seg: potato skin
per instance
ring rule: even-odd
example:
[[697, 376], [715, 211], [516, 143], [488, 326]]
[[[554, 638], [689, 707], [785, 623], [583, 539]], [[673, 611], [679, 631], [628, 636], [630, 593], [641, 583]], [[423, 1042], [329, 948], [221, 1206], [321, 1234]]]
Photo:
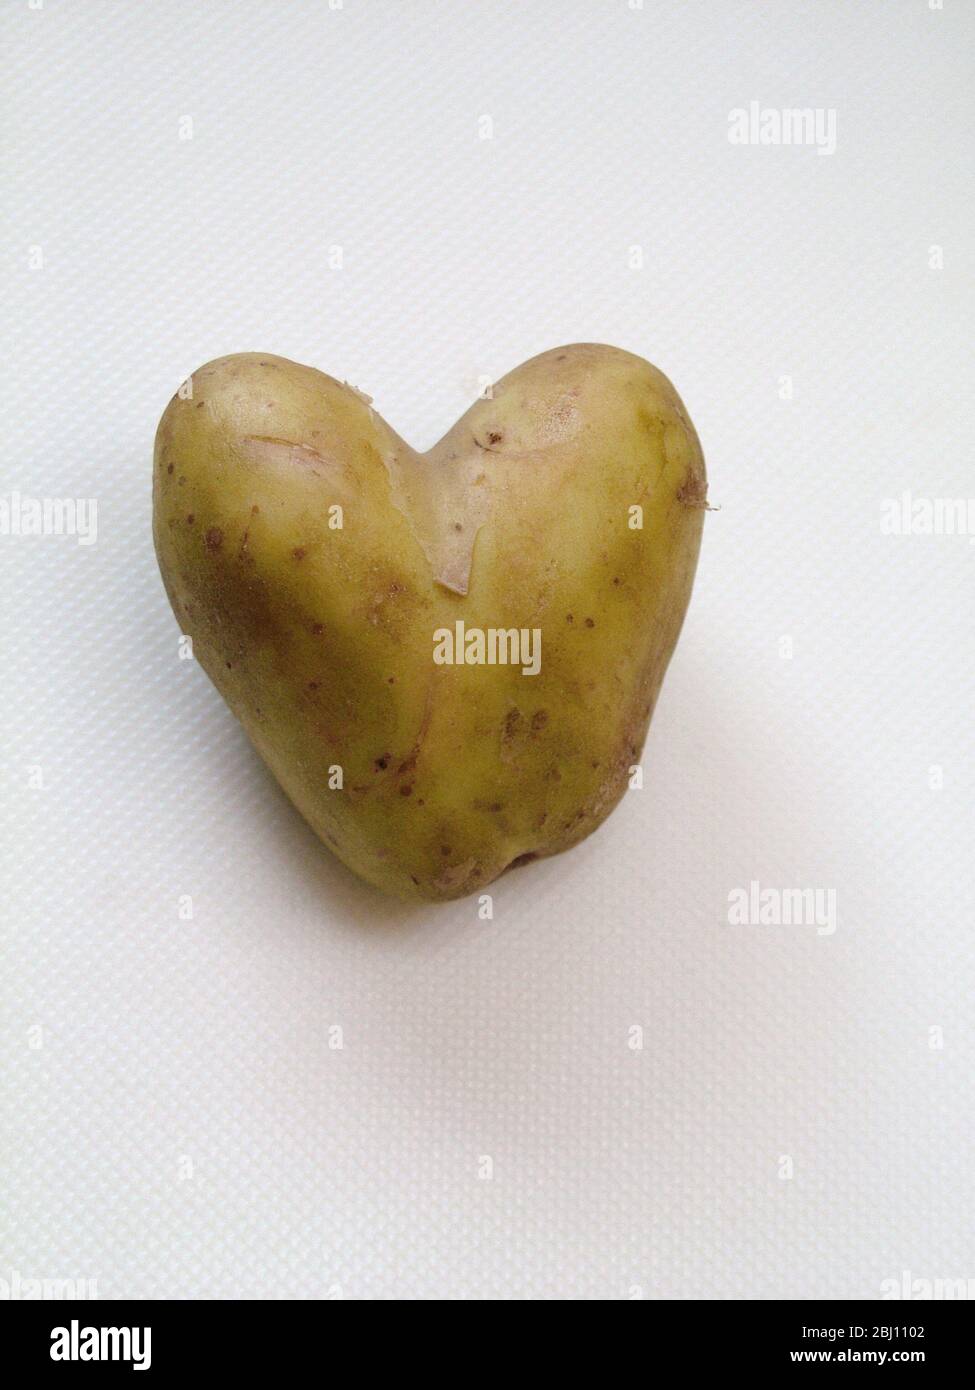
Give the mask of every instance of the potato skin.
[[[697, 435], [671, 382], [645, 360], [614, 347], [580, 344], [551, 350], [521, 365], [471, 408], [427, 455], [418, 455], [387, 426], [360, 393], [314, 369], [262, 353], [219, 358], [193, 373], [191, 398], [173, 397], [157, 430], [154, 465], [154, 540], [164, 583], [181, 629], [193, 638], [194, 653], [293, 802], [332, 851], [365, 881], [404, 899], [448, 900], [479, 891], [513, 863], [570, 849], [605, 819], [628, 785], [690, 597], [706, 503], [706, 474]], [[468, 629], [537, 629], [541, 634], [541, 670], [527, 677], [517, 665], [437, 665], [433, 634], [459, 621]]]

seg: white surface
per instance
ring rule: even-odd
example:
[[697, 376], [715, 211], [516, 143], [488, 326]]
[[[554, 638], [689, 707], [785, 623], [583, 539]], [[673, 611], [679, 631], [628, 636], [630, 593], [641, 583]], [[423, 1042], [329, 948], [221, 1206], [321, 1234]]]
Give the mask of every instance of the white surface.
[[[532, 4], [61, 3], [4, 6], [6, 183], [3, 493], [98, 499], [98, 539], [2, 537], [6, 836], [1, 1276], [95, 1278], [101, 1296], [584, 1297], [878, 1296], [886, 1278], [973, 1278], [973, 547], [968, 537], [881, 534], [884, 497], [972, 497], [971, 57], [975, 9], [962, 3], [810, 4]], [[369, 391], [396, 430], [426, 447], [490, 380], [539, 350], [578, 339], [608, 341], [648, 356], [672, 376], [696, 421], [710, 466], [712, 500], [694, 600], [646, 747], [647, 781], [582, 848], [499, 881], [493, 922], [478, 921], [475, 899], [428, 911], [383, 901], [329, 857], [280, 794], [198, 666], [183, 661], [150, 547], [150, 456], [156, 419], [181, 378], [213, 355], [258, 348], [312, 363]], [[837, 152], [730, 145], [727, 113], [749, 103], [836, 108]], [[729, 926], [728, 892], [755, 879], [768, 886], [836, 889], [839, 928]]]

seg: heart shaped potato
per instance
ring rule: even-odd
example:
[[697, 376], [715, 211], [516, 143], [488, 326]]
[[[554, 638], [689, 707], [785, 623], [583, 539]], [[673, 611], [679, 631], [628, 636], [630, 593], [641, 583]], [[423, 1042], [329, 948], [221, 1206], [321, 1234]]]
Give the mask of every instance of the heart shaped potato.
[[154, 535], [159, 564], [174, 611], [200, 662], [295, 805], [338, 857], [370, 884], [402, 897], [444, 900], [476, 892], [513, 864], [569, 849], [603, 822], [628, 785], [690, 596], [707, 496], [704, 463], [695, 430], [669, 380], [642, 358], [604, 345], [574, 345], [541, 354], [508, 375], [425, 455], [417, 454], [385, 424], [362, 393], [308, 367], [263, 354], [239, 354], [204, 365], [169, 404], [158, 427], [154, 469]]

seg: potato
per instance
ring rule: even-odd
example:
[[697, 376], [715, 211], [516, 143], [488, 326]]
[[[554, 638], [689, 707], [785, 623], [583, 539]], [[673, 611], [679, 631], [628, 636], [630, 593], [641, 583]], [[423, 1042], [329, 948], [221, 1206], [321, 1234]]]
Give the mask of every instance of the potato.
[[247, 353], [211, 361], [169, 404], [158, 427], [154, 466], [154, 536], [160, 568], [176, 617], [204, 668], [293, 802], [336, 856], [369, 883], [398, 896], [443, 901], [479, 891], [511, 865], [571, 848], [601, 824], [627, 788], [689, 600], [706, 504], [705, 468], [696, 433], [670, 381], [647, 361], [611, 346], [580, 344], [543, 353], [509, 374], [424, 456], [415, 452], [387, 426], [362, 393], [311, 368], [275, 356]]

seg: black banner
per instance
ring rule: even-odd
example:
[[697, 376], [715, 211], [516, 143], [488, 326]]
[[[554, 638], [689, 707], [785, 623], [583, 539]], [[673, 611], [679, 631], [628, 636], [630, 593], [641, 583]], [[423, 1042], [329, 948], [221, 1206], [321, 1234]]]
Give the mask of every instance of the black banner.
[[[36, 1375], [64, 1382], [81, 1373], [148, 1375], [171, 1383], [193, 1370], [219, 1369], [221, 1375], [246, 1374], [249, 1378], [283, 1369], [329, 1372], [352, 1354], [374, 1373], [380, 1348], [396, 1348], [396, 1374], [419, 1369], [409, 1352], [420, 1349], [416, 1328], [394, 1342], [359, 1323], [355, 1305], [336, 1302], [8, 1302], [0, 1305], [0, 1328], [7, 1366], [16, 1365], [20, 1382], [29, 1384]], [[963, 1374], [973, 1333], [970, 1306], [966, 1301], [894, 1302], [643, 1302], [640, 1307], [617, 1307], [610, 1313], [613, 1363], [628, 1355], [649, 1372], [677, 1363], [683, 1369], [746, 1374], [753, 1369], [785, 1373], [797, 1367], [870, 1366], [882, 1371], [929, 1369]], [[500, 1370], [524, 1369], [524, 1347], [517, 1354], [493, 1333], [475, 1332], [478, 1374], [483, 1375], [492, 1359]], [[560, 1343], [546, 1324], [541, 1350], [546, 1362], [561, 1349], [574, 1357], [585, 1328], [578, 1325]], [[424, 1366], [436, 1366], [453, 1330], [450, 1325], [423, 1349]], [[441, 1372], [457, 1376], [456, 1355]]]

